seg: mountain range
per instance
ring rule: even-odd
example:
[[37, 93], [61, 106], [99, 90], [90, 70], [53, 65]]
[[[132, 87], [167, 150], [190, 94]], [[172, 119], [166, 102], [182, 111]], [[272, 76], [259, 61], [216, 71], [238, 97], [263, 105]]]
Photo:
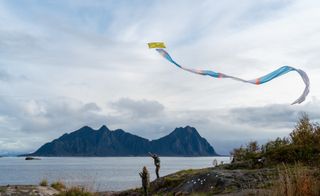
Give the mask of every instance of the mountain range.
[[212, 146], [203, 138], [199, 134], [195, 128], [189, 126], [177, 128], [169, 134], [157, 140], [149, 140], [132, 134], [119, 129], [112, 131], [108, 129], [104, 124], [100, 129], [95, 130], [90, 127], [86, 126], [69, 134], [67, 133], [56, 139], [43, 145], [33, 153], [27, 155], [30, 156], [97, 156], [101, 157], [108, 156], [147, 156], [149, 152], [155, 153], [161, 156], [217, 156], [217, 154]]

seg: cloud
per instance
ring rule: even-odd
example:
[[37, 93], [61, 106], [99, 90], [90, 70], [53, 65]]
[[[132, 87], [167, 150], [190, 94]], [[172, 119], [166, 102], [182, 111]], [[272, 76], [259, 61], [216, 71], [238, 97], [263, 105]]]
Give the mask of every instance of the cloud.
[[[147, 103], [152, 101], [135, 101], [128, 99], [124, 103], [129, 102], [132, 104], [136, 103], [140, 107], [130, 107], [130, 113], [138, 114], [140, 115], [108, 115], [108, 125], [114, 128], [122, 128], [136, 134], [152, 139], [161, 137], [171, 132], [176, 127], [189, 125], [197, 128], [201, 135], [205, 137], [218, 151], [224, 154], [228, 153], [231, 149], [242, 145], [251, 140], [257, 140], [262, 143], [275, 138], [287, 136], [294, 127], [299, 118], [302, 113], [307, 113], [313, 121], [320, 121], [319, 100], [315, 99], [302, 106], [294, 106], [283, 104], [275, 104], [253, 107], [240, 107], [211, 110], [169, 110], [164, 105], [160, 115], [149, 115], [147, 119], [140, 114], [143, 102]], [[119, 107], [119, 111], [114, 114], [122, 113], [125, 108]], [[115, 103], [122, 103], [121, 98]], [[117, 106], [112, 108], [117, 111]]]
[[117, 101], [112, 103], [111, 102], [111, 107], [121, 114], [129, 115], [130, 117], [137, 118], [143, 118], [152, 117], [160, 115], [163, 111], [164, 110], [164, 106], [158, 102], [157, 101], [141, 100], [133, 100], [129, 98], [122, 98]]
[[0, 82], [6, 83], [7, 86], [10, 83], [16, 83], [25, 82], [29, 79], [24, 75], [19, 74], [15, 74], [6, 70], [0, 68]]
[[[0, 149], [14, 150], [21, 149], [29, 150], [34, 147], [33, 139], [37, 145], [52, 139], [67, 131], [72, 131], [84, 125], [96, 127], [106, 124], [112, 128], [122, 128], [126, 130], [151, 139], [160, 137], [172, 131], [175, 127], [189, 125], [196, 127], [219, 151], [224, 152], [248, 139], [266, 140], [273, 137], [286, 135], [294, 125], [300, 111], [306, 111], [315, 120], [319, 120], [319, 96], [320, 74], [318, 53], [320, 45], [319, 22], [320, 14], [318, 10], [319, 2], [314, 0], [302, 1], [244, 1], [240, 4], [235, 1], [151, 1], [147, 3], [142, 1], [92, 1], [88, 3], [81, 1], [36, 1], [20, 2], [12, 0], [0, 2], [0, 124], [1, 130]], [[188, 74], [167, 63], [153, 51], [147, 49], [146, 43], [150, 41], [165, 41], [170, 52], [177, 62], [192, 68], [210, 69], [236, 76], [251, 79], [271, 71], [282, 65], [291, 65], [306, 71], [311, 80], [311, 92], [305, 103], [299, 106], [288, 106], [302, 91], [304, 86], [297, 74], [288, 74], [269, 83], [258, 86], [239, 83], [229, 80], [216, 80], [212, 78]]]
[[11, 75], [5, 71], [4, 70], [0, 70], [0, 81], [6, 82], [10, 80], [11, 79]]
[[242, 123], [248, 124], [265, 127], [274, 127], [278, 128], [287, 127], [296, 121], [300, 111], [296, 110], [288, 105], [266, 105], [268, 106], [260, 107], [254, 107], [240, 108], [232, 109], [231, 112], [236, 121]]
[[[106, 97], [136, 97], [140, 99], [158, 99], [172, 109], [181, 109], [187, 104], [195, 109], [215, 108], [218, 104], [221, 108], [239, 104], [250, 106], [277, 103], [290, 103], [301, 91], [303, 85], [298, 77], [293, 74], [289, 74], [278, 80], [257, 88], [227, 80], [219, 81], [209, 78], [189, 75], [178, 70], [164, 61], [152, 51], [146, 50], [146, 42], [154, 40], [165, 40], [177, 61], [192, 67], [211, 69], [248, 78], [252, 78], [270, 71], [283, 64], [296, 65], [306, 70], [313, 84], [320, 82], [317, 76], [320, 71], [317, 67], [317, 45], [319, 38], [317, 20], [318, 12], [313, 8], [316, 1], [301, 3], [297, 1], [264, 1], [260, 2], [246, 1], [239, 5], [231, 1], [221, 2], [204, 1], [200, 3], [193, 1], [180, 1], [173, 3], [169, 1], [153, 2], [146, 4], [139, 1], [135, 3], [118, 3], [93, 1], [91, 5], [81, 2], [45, 2], [18, 4], [13, 1], [0, 3], [1, 21], [0, 35], [2, 43], [0, 61], [6, 62], [6, 66], [31, 78], [32, 85], [28, 86], [27, 96], [35, 91], [54, 94], [54, 96], [85, 97], [88, 90], [92, 100], [101, 104]], [[71, 83], [85, 84], [76, 87], [64, 86]], [[21, 87], [14, 88], [16, 94], [21, 93]], [[312, 96], [318, 96], [318, 92], [311, 91]], [[179, 14], [175, 11], [179, 6]], [[50, 72], [50, 78], [45, 76]], [[289, 83], [293, 87], [287, 87]]]
[[98, 128], [104, 124], [113, 130], [120, 128], [131, 133], [136, 134], [149, 139], [154, 139], [159, 138], [171, 132], [174, 128], [189, 125], [195, 127], [203, 137], [205, 137], [216, 149], [219, 153], [226, 154], [233, 148], [237, 147], [251, 140], [257, 140], [261, 143], [274, 138], [286, 136], [294, 127], [301, 113], [306, 112], [312, 120], [316, 121], [320, 120], [319, 100], [315, 99], [311, 102], [302, 106], [274, 105], [267, 105], [259, 107], [247, 107], [227, 108], [212, 110], [169, 110], [166, 106], [159, 102], [154, 100], [138, 99], [132, 99], [127, 97], [117, 99], [102, 107], [95, 103], [90, 102], [84, 103], [78, 100], [65, 98], [58, 98], [54, 100], [36, 99], [21, 101], [13, 99], [7, 99], [1, 98], [0, 107], [0, 134], [5, 136], [1, 139], [2, 151], [10, 152], [19, 150], [32, 151], [44, 143], [60, 136], [66, 132], [71, 132], [83, 126], [88, 125], [94, 128]]
[[276, 104], [268, 105], [260, 107], [253, 107], [237, 108], [231, 109], [229, 115], [233, 117], [234, 120], [241, 123], [250, 125], [255, 126], [268, 127], [279, 128], [283, 128], [288, 127], [294, 123], [296, 123], [298, 118], [304, 113], [307, 113], [311, 119], [318, 120], [320, 119], [320, 102], [318, 99], [314, 99], [310, 102], [309, 102], [303, 106], [294, 106], [282, 104]]
[[39, 146], [48, 141], [60, 136], [61, 135], [66, 132], [73, 131], [83, 126], [88, 125], [94, 127], [100, 125], [105, 124], [106, 120], [105, 116], [99, 113], [101, 109], [94, 103], [83, 103], [77, 100], [62, 98], [54, 100], [56, 101], [40, 100], [36, 100], [32, 99], [23, 101], [15, 99], [9, 99], [1, 98], [0, 108], [0, 119], [1, 123], [0, 130], [2, 146], [2, 151], [30, 151], [34, 150], [35, 146]]

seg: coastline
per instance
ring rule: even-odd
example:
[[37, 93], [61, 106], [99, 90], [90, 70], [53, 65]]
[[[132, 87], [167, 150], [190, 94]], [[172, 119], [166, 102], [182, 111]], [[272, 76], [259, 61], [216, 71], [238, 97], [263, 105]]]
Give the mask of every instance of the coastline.
[[[117, 191], [124, 190], [140, 186], [141, 182], [139, 174], [143, 166], [146, 166], [150, 172], [150, 176], [151, 180], [156, 179], [153, 160], [149, 157], [64, 157], [41, 157], [41, 160], [30, 160], [26, 161], [23, 157], [7, 157], [0, 160], [0, 173], [4, 174], [0, 176], [0, 185], [15, 184], [30, 184], [37, 185], [42, 179], [46, 179], [51, 183], [55, 181], [60, 180], [70, 185], [87, 185], [94, 191]], [[198, 169], [212, 166], [213, 160], [217, 159], [220, 164], [221, 160], [225, 163], [229, 163], [229, 157], [161, 157], [161, 163], [160, 176], [168, 175], [178, 171], [192, 168], [194, 169]]]
[[[178, 193], [183, 195], [187, 195], [191, 193], [226, 194], [242, 192], [251, 193], [257, 191], [268, 191], [261, 189], [270, 181], [266, 181], [267, 176], [271, 176], [276, 172], [276, 168], [270, 169], [266, 168], [262, 169], [250, 170], [246, 169], [238, 170], [228, 169], [228, 164], [220, 165], [221, 166], [198, 169], [194, 169], [182, 170], [162, 177], [151, 182], [152, 192], [159, 194], [174, 193], [174, 194]], [[142, 190], [140, 187], [131, 189], [119, 191], [103, 191], [93, 193], [96, 195], [118, 196], [127, 195], [140, 195]], [[11, 185], [8, 187], [19, 187], [14, 189], [17, 190], [29, 187], [30, 193], [34, 193], [38, 191], [40, 186], [32, 185]], [[46, 186], [49, 188], [41, 188], [41, 190], [49, 192], [52, 191], [52, 187]], [[4, 189], [9, 186], [0, 186], [0, 189]], [[272, 180], [269, 177], [268, 180]], [[49, 193], [44, 195], [50, 195]]]
[[[255, 169], [249, 168], [242, 168], [242, 165], [232, 164], [217, 165], [219, 166], [199, 169], [194, 169], [182, 170], [167, 175], [155, 180], [150, 183], [150, 195], [223, 195], [227, 196], [236, 195], [275, 195], [275, 191], [278, 191], [279, 185], [281, 186], [281, 175], [291, 175], [297, 172], [301, 177], [305, 176], [305, 172], [314, 175], [319, 175], [319, 171], [317, 167], [313, 167], [300, 165], [276, 165], [269, 167]], [[119, 191], [101, 191], [97, 192], [91, 191], [84, 187], [78, 186], [70, 187], [60, 190], [53, 189], [50, 185], [45, 186], [35, 185], [8, 185], [6, 186], [0, 186], [0, 195], [9, 195], [15, 191], [16, 195], [48, 195], [48, 196], [61, 194], [78, 187], [77, 190], [87, 191], [88, 195], [101, 196], [137, 196], [143, 194], [143, 189], [140, 187]]]

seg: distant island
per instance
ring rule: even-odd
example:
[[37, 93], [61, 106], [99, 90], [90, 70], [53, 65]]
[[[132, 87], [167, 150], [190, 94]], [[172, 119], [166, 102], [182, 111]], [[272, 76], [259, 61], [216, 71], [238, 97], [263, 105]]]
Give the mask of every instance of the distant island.
[[147, 156], [149, 151], [162, 156], [218, 156], [213, 147], [209, 144], [205, 138], [201, 137], [195, 128], [189, 126], [177, 128], [168, 135], [156, 140], [149, 140], [129, 133], [119, 129], [113, 131], [108, 129], [104, 124], [100, 129], [95, 130], [90, 127], [86, 126], [78, 130], [68, 134], [67, 133], [56, 139], [51, 142], [45, 144], [33, 153], [20, 156], [55, 156], [59, 157], [74, 156], [96, 156], [100, 157], [115, 156]]

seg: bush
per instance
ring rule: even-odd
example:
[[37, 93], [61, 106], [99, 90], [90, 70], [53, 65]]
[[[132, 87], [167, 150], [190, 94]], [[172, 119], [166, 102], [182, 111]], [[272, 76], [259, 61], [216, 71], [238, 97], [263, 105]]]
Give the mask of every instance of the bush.
[[304, 113], [300, 118], [296, 125], [294, 129], [290, 134], [288, 138], [278, 138], [274, 141], [270, 141], [264, 145], [262, 145], [260, 149], [257, 142], [255, 141], [249, 143], [244, 147], [237, 148], [232, 151], [231, 154], [233, 157], [233, 162], [252, 162], [253, 164], [258, 163], [263, 160], [264, 164], [269, 163], [267, 164], [290, 163], [300, 162], [310, 164], [317, 164], [320, 159], [320, 128], [319, 124], [310, 122], [309, 117]]
[[48, 181], [45, 179], [44, 179], [38, 184], [41, 186], [48, 186]]
[[232, 151], [231, 154], [233, 157], [232, 163], [238, 168], [259, 168], [261, 163], [262, 153], [261, 149], [258, 144], [257, 141], [251, 141], [245, 146], [247, 147], [241, 147], [237, 149], [237, 148]]
[[66, 188], [65, 184], [60, 181], [58, 181], [53, 183], [52, 182], [51, 187], [59, 191], [65, 190]]

